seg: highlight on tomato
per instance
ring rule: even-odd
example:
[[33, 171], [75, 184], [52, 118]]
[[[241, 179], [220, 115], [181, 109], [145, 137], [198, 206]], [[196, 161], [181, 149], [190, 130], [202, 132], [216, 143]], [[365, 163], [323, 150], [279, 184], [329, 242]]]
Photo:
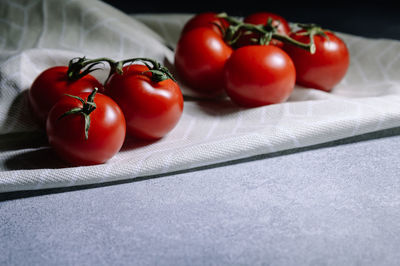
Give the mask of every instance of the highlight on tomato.
[[47, 118], [46, 129], [48, 140], [51, 146], [61, 159], [74, 166], [91, 165], [104, 163], [114, 156], [121, 148], [124, 142], [126, 131], [125, 119], [121, 109], [111, 98], [103, 94], [97, 92], [97, 87], [90, 93], [87, 92], [76, 95], [65, 95], [58, 101], [52, 107]]

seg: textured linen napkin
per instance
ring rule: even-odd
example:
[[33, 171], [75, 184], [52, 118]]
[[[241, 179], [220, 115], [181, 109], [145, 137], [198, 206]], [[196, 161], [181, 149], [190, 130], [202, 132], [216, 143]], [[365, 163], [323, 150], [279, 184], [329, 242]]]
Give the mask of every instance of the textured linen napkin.
[[[326, 142], [369, 132], [400, 126], [400, 41], [380, 39], [370, 39], [344, 34], [338, 34], [348, 45], [351, 56], [350, 68], [345, 78], [330, 94], [309, 88], [296, 87], [288, 102], [251, 109], [239, 108], [226, 99], [216, 100], [189, 98], [184, 102], [184, 112], [178, 125], [164, 138], [155, 142], [141, 142], [128, 138], [121, 151], [104, 165], [77, 167], [69, 167], [58, 159], [47, 144], [45, 136], [34, 123], [27, 107], [27, 91], [36, 76], [47, 67], [67, 64], [70, 59], [77, 56], [96, 57], [105, 56], [117, 59], [133, 57], [149, 57], [162, 62], [168, 66], [173, 66], [173, 51], [181, 29], [190, 15], [127, 15], [99, 1], [93, 0], [83, 1], [51, 0], [21, 1], [0, 1], [0, 192], [40, 189], [98, 183], [171, 172], [268, 153]], [[184, 95], [189, 96], [197, 95], [180, 83]], [[104, 80], [105, 71], [95, 73], [100, 80]]]

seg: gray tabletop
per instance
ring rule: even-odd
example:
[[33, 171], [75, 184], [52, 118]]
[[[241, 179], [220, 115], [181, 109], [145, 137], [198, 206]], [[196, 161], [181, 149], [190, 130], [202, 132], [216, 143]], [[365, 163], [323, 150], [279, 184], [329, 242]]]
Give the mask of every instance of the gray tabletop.
[[392, 129], [311, 147], [287, 151], [173, 174], [87, 187], [20, 193], [0, 194], [0, 253], [0, 265], [356, 265], [400, 265], [400, 128]]

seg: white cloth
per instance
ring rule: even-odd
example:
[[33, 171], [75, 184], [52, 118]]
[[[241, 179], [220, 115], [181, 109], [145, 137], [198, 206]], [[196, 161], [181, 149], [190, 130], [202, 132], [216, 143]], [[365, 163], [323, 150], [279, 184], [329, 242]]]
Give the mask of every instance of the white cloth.
[[[330, 93], [307, 88], [296, 87], [288, 102], [251, 109], [240, 109], [227, 100], [185, 100], [183, 116], [178, 124], [165, 138], [153, 143], [137, 142], [129, 138], [121, 151], [104, 165], [78, 167], [67, 167], [54, 156], [50, 148], [46, 145], [45, 138], [31, 118], [27, 107], [26, 94], [33, 80], [40, 72], [49, 67], [67, 63], [72, 57], [85, 56], [92, 58], [105, 56], [116, 59], [145, 56], [162, 62], [168, 66], [173, 66], [173, 51], [167, 47], [174, 47], [182, 27], [190, 15], [184, 14], [159, 15], [155, 14], [129, 16], [99, 1], [93, 0], [84, 1], [48, 0], [17, 2], [1, 0], [0, 37], [0, 192], [70, 186], [105, 182], [171, 172], [299, 147], [321, 143], [365, 133], [400, 126], [400, 42], [386, 39], [370, 39], [338, 33], [348, 45], [351, 56], [350, 68], [344, 80]], [[184, 95], [195, 95], [192, 91], [180, 84]], [[99, 79], [104, 80], [104, 74], [95, 72]]]

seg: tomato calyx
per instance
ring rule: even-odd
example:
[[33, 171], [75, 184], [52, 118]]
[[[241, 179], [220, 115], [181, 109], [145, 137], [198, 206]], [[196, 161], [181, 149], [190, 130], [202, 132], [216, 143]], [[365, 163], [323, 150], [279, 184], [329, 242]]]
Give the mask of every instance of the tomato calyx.
[[311, 23], [312, 24], [296, 23], [295, 25], [300, 28], [304, 30], [304, 31], [294, 33], [297, 35], [302, 36], [308, 36], [311, 44], [315, 46], [314, 40], [314, 36], [317, 35], [323, 36], [325, 38], [329, 39], [329, 36], [326, 34], [327, 30], [323, 29], [319, 26], [315, 24]]
[[307, 50], [312, 54], [314, 54], [316, 49], [314, 42], [307, 43], [303, 43], [296, 40], [286, 35], [278, 33], [277, 29], [277, 25], [273, 25], [271, 18], [265, 25], [255, 25], [250, 23], [246, 23], [242, 21], [227, 15], [226, 13], [221, 13], [216, 16], [224, 19], [229, 22], [229, 26], [226, 30], [224, 37], [226, 42], [230, 45], [234, 45], [243, 33], [246, 34], [256, 33], [262, 36], [258, 39], [259, 44], [268, 45], [272, 39], [275, 39], [301, 48]]
[[[152, 73], [150, 78], [153, 82], [157, 83], [165, 80], [170, 79], [176, 82], [176, 80], [171, 73], [168, 68], [164, 66], [160, 63], [155, 60], [147, 58], [131, 58], [133, 59], [128, 59], [121, 61], [120, 60], [121, 66], [122, 66], [128, 63], [129, 63], [133, 64], [134, 62], [139, 61], [143, 63], [149, 70], [142, 72], [142, 74], [148, 73]], [[121, 71], [122, 73], [122, 68]]]
[[96, 109], [96, 105], [94, 101], [95, 94], [96, 94], [98, 90], [96, 87], [86, 99], [82, 99], [81, 97], [73, 95], [67, 94], [65, 94], [66, 96], [74, 98], [78, 100], [82, 103], [82, 107], [79, 107], [73, 108], [66, 112], [61, 115], [58, 119], [59, 120], [69, 115], [78, 114], [80, 114], [84, 116], [85, 122], [85, 138], [87, 141], [88, 137], [91, 120], [89, 115]]
[[266, 34], [261, 35], [261, 37], [257, 40], [258, 39], [254, 39], [254, 41], [261, 45], [268, 45], [271, 41], [273, 37], [273, 34], [278, 34], [278, 27], [280, 22], [278, 21], [279, 22], [275, 25], [273, 25], [273, 20], [270, 16], [266, 24], [262, 26], [263, 28], [266, 32]]

